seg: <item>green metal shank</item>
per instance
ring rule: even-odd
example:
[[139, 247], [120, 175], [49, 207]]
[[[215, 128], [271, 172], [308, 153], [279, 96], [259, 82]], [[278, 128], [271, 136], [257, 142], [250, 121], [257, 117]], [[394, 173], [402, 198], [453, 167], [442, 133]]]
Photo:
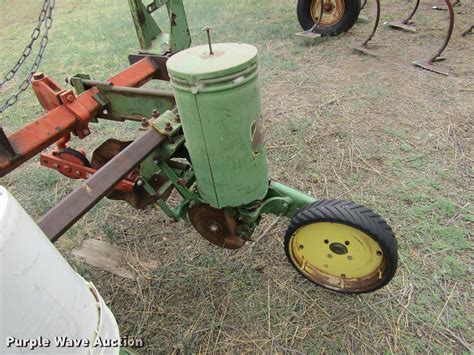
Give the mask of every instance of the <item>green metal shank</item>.
[[[168, 53], [174, 53], [190, 47], [191, 39], [184, 7], [182, 0], [156, 0], [145, 6], [142, 0], [129, 0], [129, 6], [139, 42], [142, 53], [158, 55]], [[166, 4], [168, 16], [168, 33], [164, 32], [158, 25], [152, 15], [152, 13]]]

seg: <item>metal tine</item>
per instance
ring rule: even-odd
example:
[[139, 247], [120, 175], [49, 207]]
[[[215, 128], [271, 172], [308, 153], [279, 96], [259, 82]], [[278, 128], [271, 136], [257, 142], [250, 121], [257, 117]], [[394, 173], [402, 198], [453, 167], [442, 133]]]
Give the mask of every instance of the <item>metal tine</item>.
[[449, 71], [441, 67], [433, 65], [434, 62], [444, 60], [445, 58], [440, 56], [445, 49], [450, 41], [453, 30], [454, 24], [454, 10], [450, 0], [445, 0], [446, 5], [449, 11], [449, 24], [448, 31], [443, 43], [439, 49], [431, 57], [413, 62], [414, 65], [436, 73], [444, 75], [449, 75]]
[[352, 49], [359, 52], [369, 55], [373, 56], [377, 56], [378, 55], [367, 47], [368, 42], [372, 39], [376, 32], [379, 24], [380, 18], [381, 7], [380, 4], [380, 0], [376, 0], [376, 18], [371, 32], [367, 38], [360, 44], [352, 46]]
[[399, 21], [387, 22], [385, 24], [392, 28], [395, 28], [400, 29], [404, 31], [415, 33], [417, 28], [412, 25], [410, 25], [411, 20], [417, 11], [420, 3], [420, 0], [416, 0], [415, 6], [411, 12], [406, 18]]

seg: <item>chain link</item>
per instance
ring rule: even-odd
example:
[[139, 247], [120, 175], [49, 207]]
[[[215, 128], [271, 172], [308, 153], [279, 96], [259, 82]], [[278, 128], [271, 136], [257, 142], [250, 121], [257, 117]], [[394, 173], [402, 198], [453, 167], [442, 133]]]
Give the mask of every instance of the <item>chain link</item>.
[[0, 106], [0, 114], [9, 107], [14, 105], [18, 101], [18, 97], [27, 89], [31, 82], [33, 75], [37, 70], [42, 60], [44, 52], [49, 41], [48, 35], [49, 31], [52, 26], [52, 15], [55, 4], [55, 0], [44, 0], [43, 7], [39, 16], [37, 25], [32, 33], [30, 42], [26, 47], [15, 65], [4, 77], [0, 82], [0, 88], [7, 82], [13, 78], [24, 63], [32, 51], [32, 48], [35, 42], [40, 36], [41, 32], [41, 28], [44, 23], [44, 31], [39, 46], [39, 50], [27, 76], [18, 87], [18, 91], [10, 96], [5, 103]]

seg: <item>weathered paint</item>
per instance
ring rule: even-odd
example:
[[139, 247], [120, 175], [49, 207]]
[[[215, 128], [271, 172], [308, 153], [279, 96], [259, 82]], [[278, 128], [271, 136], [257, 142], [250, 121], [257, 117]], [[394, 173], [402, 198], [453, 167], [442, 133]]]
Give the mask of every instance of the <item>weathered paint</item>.
[[183, 51], [170, 58], [167, 64], [174, 90], [177, 104], [181, 117], [187, 145], [196, 175], [199, 193], [212, 207], [219, 208], [241, 206], [266, 197], [268, 186], [267, 158], [260, 131], [252, 132], [254, 126], [261, 127], [262, 113], [260, 86], [258, 75], [258, 53], [255, 47], [245, 44], [227, 44], [213, 44], [215, 55], [210, 55], [208, 46], [200, 46]]

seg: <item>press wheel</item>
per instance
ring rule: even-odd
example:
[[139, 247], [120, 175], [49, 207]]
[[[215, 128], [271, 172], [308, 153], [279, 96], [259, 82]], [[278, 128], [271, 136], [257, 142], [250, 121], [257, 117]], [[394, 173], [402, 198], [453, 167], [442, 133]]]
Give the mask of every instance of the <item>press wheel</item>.
[[303, 275], [312, 282], [334, 291], [348, 293], [361, 293], [374, 291], [386, 285], [393, 277], [396, 271], [398, 262], [397, 249], [397, 244], [393, 231], [381, 217], [366, 207], [351, 202], [338, 200], [322, 200], [309, 205], [298, 212], [292, 219], [285, 236], [285, 252], [291, 264]]
[[298, 0], [297, 7], [297, 14], [300, 25], [305, 31], [311, 29], [313, 25], [317, 23], [321, 12], [321, 1], [323, 1], [323, 13], [320, 22], [320, 27], [315, 31], [324, 36], [334, 36], [349, 30], [356, 23], [360, 10], [360, 0]]

